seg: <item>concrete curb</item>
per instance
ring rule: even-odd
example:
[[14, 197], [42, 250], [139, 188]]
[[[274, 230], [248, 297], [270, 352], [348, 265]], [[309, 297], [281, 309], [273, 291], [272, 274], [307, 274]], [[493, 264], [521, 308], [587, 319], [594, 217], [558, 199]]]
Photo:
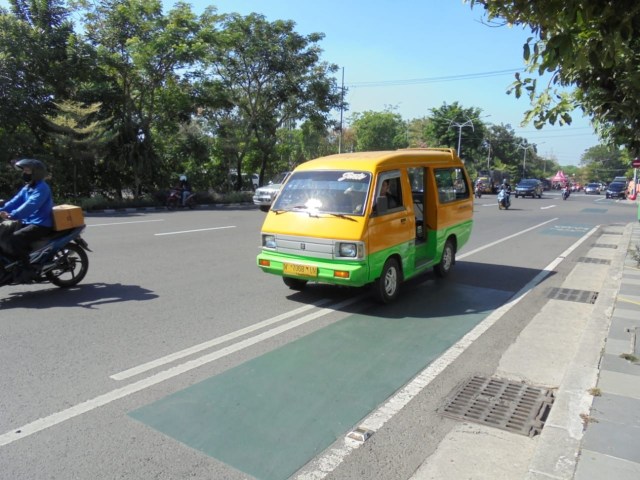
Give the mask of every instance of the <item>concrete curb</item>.
[[[124, 208], [83, 211], [84, 215], [86, 216], [94, 214], [106, 214], [129, 213], [142, 213], [146, 212], [171, 211], [163, 206], [156, 206], [154, 207], [146, 207]], [[255, 206], [251, 203], [244, 203], [230, 203], [208, 204], [198, 204], [194, 210], [213, 209], [228, 207], [238, 207]], [[181, 210], [179, 208], [175, 211]]]

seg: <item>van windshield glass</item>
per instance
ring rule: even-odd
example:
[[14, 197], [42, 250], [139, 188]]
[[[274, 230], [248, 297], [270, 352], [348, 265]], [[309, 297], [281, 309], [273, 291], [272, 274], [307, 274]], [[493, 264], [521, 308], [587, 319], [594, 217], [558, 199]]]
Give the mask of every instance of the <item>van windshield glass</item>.
[[271, 210], [288, 211], [306, 211], [314, 213], [327, 213], [363, 216], [372, 175], [368, 172], [342, 171], [303, 171], [294, 173], [278, 196]]

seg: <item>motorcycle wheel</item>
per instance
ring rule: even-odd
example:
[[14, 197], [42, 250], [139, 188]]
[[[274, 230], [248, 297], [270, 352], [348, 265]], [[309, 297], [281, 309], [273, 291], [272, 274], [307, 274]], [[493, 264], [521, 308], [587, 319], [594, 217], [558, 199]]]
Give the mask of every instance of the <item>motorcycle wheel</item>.
[[74, 243], [70, 243], [61, 250], [56, 253], [53, 259], [55, 263], [55, 267], [45, 273], [46, 279], [56, 286], [64, 288], [75, 286], [85, 277], [88, 270], [89, 262], [88, 256], [85, 250]]
[[196, 205], [195, 199], [192, 197], [190, 197], [187, 201], [187, 207], [192, 210], [195, 209]]
[[174, 197], [170, 197], [167, 199], [166, 206], [168, 210], [173, 210], [177, 208], [178, 204], [178, 202], [176, 198]]

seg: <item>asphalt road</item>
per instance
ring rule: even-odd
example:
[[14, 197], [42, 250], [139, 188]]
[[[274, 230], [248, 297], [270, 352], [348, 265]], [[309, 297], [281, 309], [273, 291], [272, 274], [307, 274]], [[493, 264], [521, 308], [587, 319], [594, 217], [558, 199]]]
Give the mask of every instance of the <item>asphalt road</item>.
[[[512, 199], [512, 209], [499, 212], [494, 195], [486, 195], [475, 202], [475, 226], [470, 243], [460, 252], [453, 274], [443, 283], [430, 273], [403, 285], [400, 301], [384, 307], [374, 303], [367, 289], [352, 290], [311, 284], [304, 292], [288, 291], [280, 278], [263, 274], [255, 265], [263, 213], [250, 206], [205, 210], [88, 216], [85, 237], [91, 248], [89, 273], [80, 285], [67, 291], [48, 285], [2, 287], [0, 304], [0, 479], [283, 478], [301, 468], [293, 478], [408, 478], [449, 429], [435, 412], [452, 388], [472, 374], [492, 374], [501, 355], [546, 300], [544, 289], [559, 284], [589, 242], [585, 241], [521, 302], [421, 389], [387, 417], [364, 446], [337, 454], [346, 434], [424, 368], [441, 361], [439, 355], [539, 274], [550, 262], [597, 227], [631, 221], [636, 210], [625, 203], [576, 193], [564, 202], [557, 193], [546, 193], [542, 199]], [[246, 398], [254, 399], [251, 414], [240, 415], [234, 409]], [[311, 377], [324, 386], [313, 395], [303, 395], [316, 390], [301, 383]], [[280, 453], [279, 468], [264, 468], [265, 459]]]

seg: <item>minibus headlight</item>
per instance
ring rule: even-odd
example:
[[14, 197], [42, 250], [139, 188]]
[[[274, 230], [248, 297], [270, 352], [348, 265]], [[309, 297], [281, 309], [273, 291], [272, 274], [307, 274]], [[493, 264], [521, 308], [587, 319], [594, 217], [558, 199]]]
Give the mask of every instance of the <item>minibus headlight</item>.
[[358, 255], [358, 249], [357, 244], [353, 243], [339, 243], [338, 256], [343, 257], [356, 258]]
[[276, 242], [275, 235], [269, 234], [263, 234], [262, 237], [262, 246], [266, 248], [270, 248], [275, 249], [276, 247]]

